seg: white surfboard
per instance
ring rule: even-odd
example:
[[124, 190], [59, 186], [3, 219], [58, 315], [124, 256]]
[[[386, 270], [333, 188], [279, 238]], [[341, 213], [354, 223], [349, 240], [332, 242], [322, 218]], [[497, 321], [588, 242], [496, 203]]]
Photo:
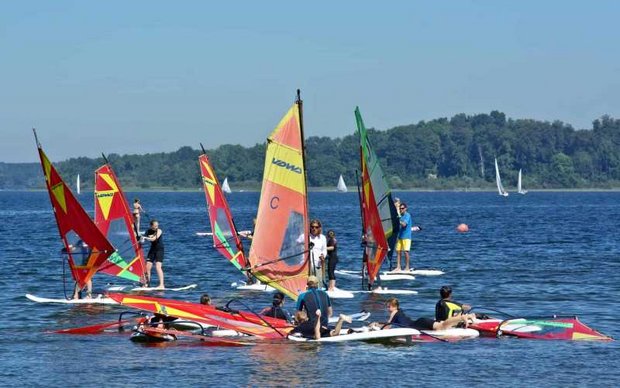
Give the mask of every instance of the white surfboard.
[[277, 290], [276, 289], [268, 285], [257, 282], [253, 284], [248, 284], [242, 281], [238, 282], [235, 282], [231, 283], [231, 287], [237, 289], [237, 290], [252, 291], [270, 292], [274, 292]]
[[[370, 317], [371, 313], [366, 311], [360, 311], [362, 312], [352, 314], [348, 316], [354, 321], [365, 321]], [[332, 324], [336, 324], [338, 321], [339, 317], [337, 316], [333, 316], [329, 318], [329, 323]]]
[[424, 330], [422, 332], [431, 336], [442, 339], [446, 340], [455, 339], [470, 339], [479, 337], [480, 334], [477, 330], [468, 328], [452, 328], [444, 330], [434, 330], [430, 331]]
[[[415, 280], [414, 274], [409, 272], [396, 273], [384, 271], [380, 273], [381, 281], [409, 280]], [[346, 270], [336, 270], [335, 273], [337, 275], [349, 278], [360, 279], [362, 278], [360, 271]]]
[[354, 294], [350, 291], [336, 288], [332, 291], [326, 291], [330, 298], [337, 299], [349, 299], [354, 297]]
[[123, 286], [111, 286], [107, 288], [107, 291], [120, 292], [118, 291], [131, 292], [145, 292], [168, 291], [183, 291], [193, 289], [197, 287], [197, 284], [190, 284], [185, 286], [179, 287], [174, 287], [170, 288], [168, 287], [164, 288], [150, 287], [145, 287]]
[[302, 342], [336, 342], [359, 341], [385, 340], [389, 340], [401, 337], [408, 337], [420, 335], [420, 331], [409, 328], [391, 328], [393, 329], [377, 330], [371, 330], [357, 331], [349, 334], [346, 329], [342, 329], [340, 336], [330, 337], [324, 337], [317, 340], [313, 339], [310, 339], [294, 335], [289, 335], [288, 339], [293, 341]]
[[39, 297], [31, 294], [24, 295], [30, 300], [37, 303], [67, 304], [76, 305], [83, 304], [87, 305], [96, 304], [103, 304], [108, 305], [119, 304], [111, 298], [104, 297], [103, 295], [99, 295], [93, 298], [87, 299], [71, 299], [57, 298], [59, 299]]
[[381, 289], [377, 289], [369, 291], [364, 290], [358, 291], [351, 291], [354, 293], [370, 293], [374, 294], [391, 295], [414, 295], [418, 294], [418, 291], [413, 290], [395, 289], [391, 289], [383, 288]]

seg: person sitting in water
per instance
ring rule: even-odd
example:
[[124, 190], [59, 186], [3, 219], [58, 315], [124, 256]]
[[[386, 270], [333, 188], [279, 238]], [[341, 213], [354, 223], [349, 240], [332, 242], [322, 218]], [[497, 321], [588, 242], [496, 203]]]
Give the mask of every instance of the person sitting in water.
[[260, 314], [273, 318], [285, 320], [290, 322], [291, 320], [290, 314], [283, 308], [285, 295], [280, 292], [274, 294], [271, 307], [266, 307], [262, 310], [261, 310]]
[[467, 304], [462, 304], [451, 300], [452, 294], [452, 290], [450, 286], [441, 286], [440, 292], [441, 300], [438, 301], [435, 308], [435, 321], [444, 321], [449, 318], [461, 315], [466, 311], [471, 310], [471, 306]]
[[[455, 327], [462, 322], [467, 327], [470, 321], [475, 320], [475, 314], [464, 314], [449, 318], [443, 321], [436, 321], [430, 318], [424, 318], [424, 317], [413, 320], [406, 315], [399, 307], [399, 302], [397, 298], [389, 298], [386, 303], [386, 307], [390, 315], [387, 323], [380, 328], [405, 327], [420, 330], [444, 330]], [[375, 322], [370, 325], [372, 327], [380, 327], [380, 324]]]
[[323, 337], [337, 336], [340, 335], [343, 323], [346, 322], [351, 323], [351, 317], [341, 314], [337, 323], [334, 329], [326, 331], [322, 330], [320, 323], [321, 321], [321, 310], [317, 309], [315, 313], [315, 320], [310, 320], [306, 311], [302, 310], [295, 312], [295, 326], [289, 335], [299, 333], [302, 337], [317, 340]]
[[211, 300], [210, 296], [206, 293], [202, 295], [200, 299], [200, 304], [205, 305], [211, 305]]

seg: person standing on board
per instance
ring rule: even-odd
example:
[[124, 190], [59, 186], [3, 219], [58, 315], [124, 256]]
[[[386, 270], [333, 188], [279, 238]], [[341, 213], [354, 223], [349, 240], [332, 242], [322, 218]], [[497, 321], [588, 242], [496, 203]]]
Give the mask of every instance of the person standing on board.
[[412, 229], [412, 217], [407, 211], [407, 206], [405, 203], [401, 203], [399, 208], [400, 214], [399, 222], [400, 228], [396, 245], [397, 257], [397, 264], [394, 272], [402, 272], [401, 265], [401, 253], [404, 252], [405, 260], [405, 271], [410, 271], [410, 257], [409, 253], [411, 245]]
[[139, 198], [135, 198], [133, 204], [133, 209], [132, 213], [133, 217], [134, 225], [136, 236], [140, 236], [140, 223], [141, 213], [144, 213], [144, 210], [141, 205], [140, 202]]
[[[60, 253], [66, 254], [71, 253], [74, 260], [79, 259], [79, 265], [87, 265], [90, 254], [88, 245], [80, 238], [75, 244], [69, 244], [69, 249], [63, 248]], [[85, 299], [89, 299], [92, 298], [92, 279], [89, 279], [83, 288], [79, 290], [77, 283], [74, 288], [74, 293], [72, 299], [81, 299], [81, 292], [85, 287], [86, 291]]]
[[162, 236], [163, 232], [159, 227], [158, 220], [151, 220], [150, 227], [144, 235], [144, 239], [152, 243], [147, 255], [147, 284], [150, 284], [153, 263], [155, 263], [156, 271], [158, 276], [159, 282], [158, 288], [164, 288], [164, 275], [162, 266], [164, 258], [164, 245]]
[[467, 304], [462, 304], [451, 300], [452, 294], [452, 290], [450, 286], [441, 286], [440, 292], [441, 300], [438, 301], [435, 308], [435, 321], [444, 321], [449, 318], [461, 315], [466, 311], [471, 310], [471, 306]]
[[328, 323], [329, 318], [333, 313], [333, 311], [330, 298], [326, 292], [318, 288], [319, 282], [317, 276], [309, 276], [307, 282], [307, 291], [306, 291], [298, 296], [296, 308], [297, 311], [305, 311], [312, 324], [314, 324], [317, 317], [315, 313], [317, 309], [321, 311], [320, 321], [321, 333], [324, 335], [329, 332]]
[[334, 230], [329, 230], [327, 234], [327, 243], [326, 247], [327, 253], [327, 268], [329, 285], [328, 286], [328, 291], [334, 291], [336, 287], [336, 282], [335, 271], [338, 260], [337, 250], [338, 250], [336, 235]]
[[[389, 249], [388, 252], [387, 257], [389, 261], [389, 268], [391, 272], [393, 264], [394, 249]], [[401, 202], [400, 198], [396, 197], [395, 197], [393, 202], [396, 210], [397, 216], [400, 217], [399, 209], [400, 207]], [[397, 229], [392, 232], [396, 234], [397, 234], [399, 230]]]
[[[310, 231], [309, 244], [311, 252], [311, 271], [319, 280], [319, 284], [324, 285], [324, 279], [325, 259], [327, 255], [327, 241], [325, 235], [322, 234], [322, 225], [319, 219], [315, 219], [310, 222]], [[312, 314], [308, 315], [312, 318]]]

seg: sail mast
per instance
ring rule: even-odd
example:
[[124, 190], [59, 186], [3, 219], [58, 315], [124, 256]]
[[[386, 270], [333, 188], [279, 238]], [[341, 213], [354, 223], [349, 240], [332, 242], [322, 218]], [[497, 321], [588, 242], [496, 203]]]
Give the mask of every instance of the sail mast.
[[[297, 89], [297, 94], [295, 103], [298, 107], [299, 119], [300, 134], [301, 140], [301, 150], [303, 166], [304, 181], [306, 188], [306, 194], [304, 197], [304, 214], [308, 215], [307, 183], [306, 155], [305, 138], [304, 132], [303, 115], [303, 101], [300, 96], [300, 89]], [[310, 220], [306, 218], [304, 228], [304, 235], [307, 241], [309, 241], [309, 224]], [[305, 252], [307, 262], [311, 262], [311, 253], [309, 249], [306, 249], [306, 254]], [[311, 270], [311, 266], [308, 266], [308, 275], [310, 275]]]

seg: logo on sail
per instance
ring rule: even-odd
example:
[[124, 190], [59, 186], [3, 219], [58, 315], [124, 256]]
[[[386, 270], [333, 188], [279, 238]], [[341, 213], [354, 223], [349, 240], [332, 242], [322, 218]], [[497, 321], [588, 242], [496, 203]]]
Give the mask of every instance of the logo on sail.
[[295, 173], [300, 174], [302, 173], [302, 168], [293, 164], [291, 164], [283, 160], [277, 159], [274, 156], [272, 159], [272, 164], [276, 165], [276, 166], [284, 168]]

